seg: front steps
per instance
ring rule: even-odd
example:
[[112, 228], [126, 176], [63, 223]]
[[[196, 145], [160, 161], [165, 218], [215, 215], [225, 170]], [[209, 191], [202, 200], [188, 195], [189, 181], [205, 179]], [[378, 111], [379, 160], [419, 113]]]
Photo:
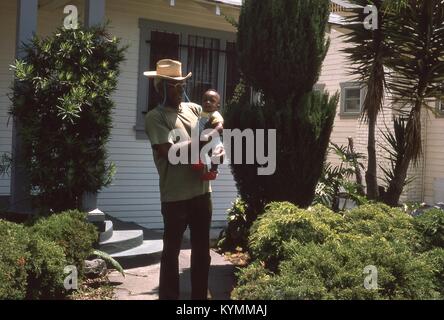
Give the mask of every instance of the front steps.
[[105, 214], [97, 209], [88, 213], [88, 221], [94, 224], [100, 232], [99, 245], [98, 249], [109, 254], [112, 257], [118, 260], [138, 257], [156, 254], [161, 252], [163, 248], [163, 240], [144, 240], [144, 235], [142, 230], [120, 230], [118, 231], [114, 230], [114, 223], [109, 220], [105, 220]]

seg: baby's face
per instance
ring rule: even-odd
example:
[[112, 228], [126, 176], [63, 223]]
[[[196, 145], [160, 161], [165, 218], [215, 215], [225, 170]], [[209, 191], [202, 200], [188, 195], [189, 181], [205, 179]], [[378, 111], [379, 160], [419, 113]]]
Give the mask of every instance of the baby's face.
[[218, 93], [213, 91], [207, 91], [203, 96], [203, 103], [202, 105], [205, 112], [213, 112], [218, 110], [220, 105], [220, 97]]

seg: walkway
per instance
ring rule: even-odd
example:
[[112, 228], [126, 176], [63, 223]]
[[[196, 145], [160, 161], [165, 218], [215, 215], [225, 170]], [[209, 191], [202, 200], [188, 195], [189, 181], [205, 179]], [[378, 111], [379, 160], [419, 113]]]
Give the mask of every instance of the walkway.
[[[145, 257], [123, 261], [121, 261], [126, 273], [125, 279], [119, 272], [114, 272], [110, 273], [109, 278], [111, 282], [115, 287], [116, 300], [158, 300], [158, 286], [160, 267], [160, 253]], [[212, 300], [229, 300], [231, 292], [233, 288], [235, 267], [221, 256], [215, 252], [211, 251], [212, 262], [211, 263], [209, 279], [209, 293]], [[189, 248], [189, 241], [185, 238], [183, 248], [179, 256], [180, 276], [181, 300], [189, 300], [191, 295], [190, 274], [190, 258], [191, 252]]]

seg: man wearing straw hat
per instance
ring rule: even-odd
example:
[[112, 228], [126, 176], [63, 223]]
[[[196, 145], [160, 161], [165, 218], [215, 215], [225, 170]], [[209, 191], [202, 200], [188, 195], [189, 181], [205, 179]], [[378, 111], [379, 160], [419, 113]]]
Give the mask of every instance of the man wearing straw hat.
[[[153, 150], [154, 161], [159, 174], [161, 205], [161, 211], [164, 223], [163, 249], [159, 285], [159, 298], [163, 300], [177, 300], [179, 296], [179, 268], [178, 259], [184, 232], [189, 225], [191, 238], [191, 269], [192, 299], [199, 300], [207, 300], [209, 265], [210, 267], [209, 233], [212, 215], [211, 187], [209, 182], [200, 180], [201, 173], [193, 170], [191, 164], [171, 164], [168, 157], [169, 152], [176, 154], [181, 151], [191, 152], [191, 131], [197, 128], [202, 107], [189, 101], [184, 89], [187, 80], [192, 74], [183, 76], [180, 62], [168, 59], [158, 61], [156, 71], [145, 72], [144, 75], [154, 79], [156, 91], [160, 94], [162, 103], [147, 114], [145, 121], [145, 129]], [[186, 139], [179, 142], [173, 138], [178, 134]]]

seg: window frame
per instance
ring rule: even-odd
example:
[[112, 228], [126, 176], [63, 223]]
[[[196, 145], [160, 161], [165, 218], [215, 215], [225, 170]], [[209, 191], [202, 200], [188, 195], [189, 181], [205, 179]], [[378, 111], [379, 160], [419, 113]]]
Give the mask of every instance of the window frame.
[[[363, 104], [365, 97], [366, 92], [365, 88], [361, 83], [357, 82], [343, 82], [345, 83], [340, 83], [341, 90], [340, 109], [340, 116], [343, 117], [350, 117], [355, 118], [360, 116], [362, 112]], [[346, 94], [345, 95], [347, 89], [360, 89], [360, 108], [358, 112], [348, 111], [345, 110]]]
[[444, 118], [444, 99], [437, 99], [436, 102], [436, 117], [439, 118]]
[[[202, 28], [185, 25], [150, 20], [141, 18], [139, 21], [139, 30], [140, 34], [139, 47], [138, 75], [137, 96], [137, 105], [136, 124], [134, 128], [137, 140], [148, 140], [145, 131], [145, 117], [148, 106], [149, 88], [149, 79], [142, 74], [149, 69], [151, 31], [158, 31], [171, 33], [175, 33], [179, 35], [179, 56], [182, 63], [183, 70], [183, 74], [187, 74], [188, 56], [188, 43], [189, 35], [202, 36], [202, 37], [215, 38], [220, 40], [220, 52], [219, 57], [217, 82], [218, 84], [217, 89], [221, 95], [221, 105], [224, 105], [226, 78], [226, 72], [227, 59], [225, 50], [227, 42], [236, 42], [236, 34], [229, 32]], [[195, 102], [200, 104], [200, 100]]]

